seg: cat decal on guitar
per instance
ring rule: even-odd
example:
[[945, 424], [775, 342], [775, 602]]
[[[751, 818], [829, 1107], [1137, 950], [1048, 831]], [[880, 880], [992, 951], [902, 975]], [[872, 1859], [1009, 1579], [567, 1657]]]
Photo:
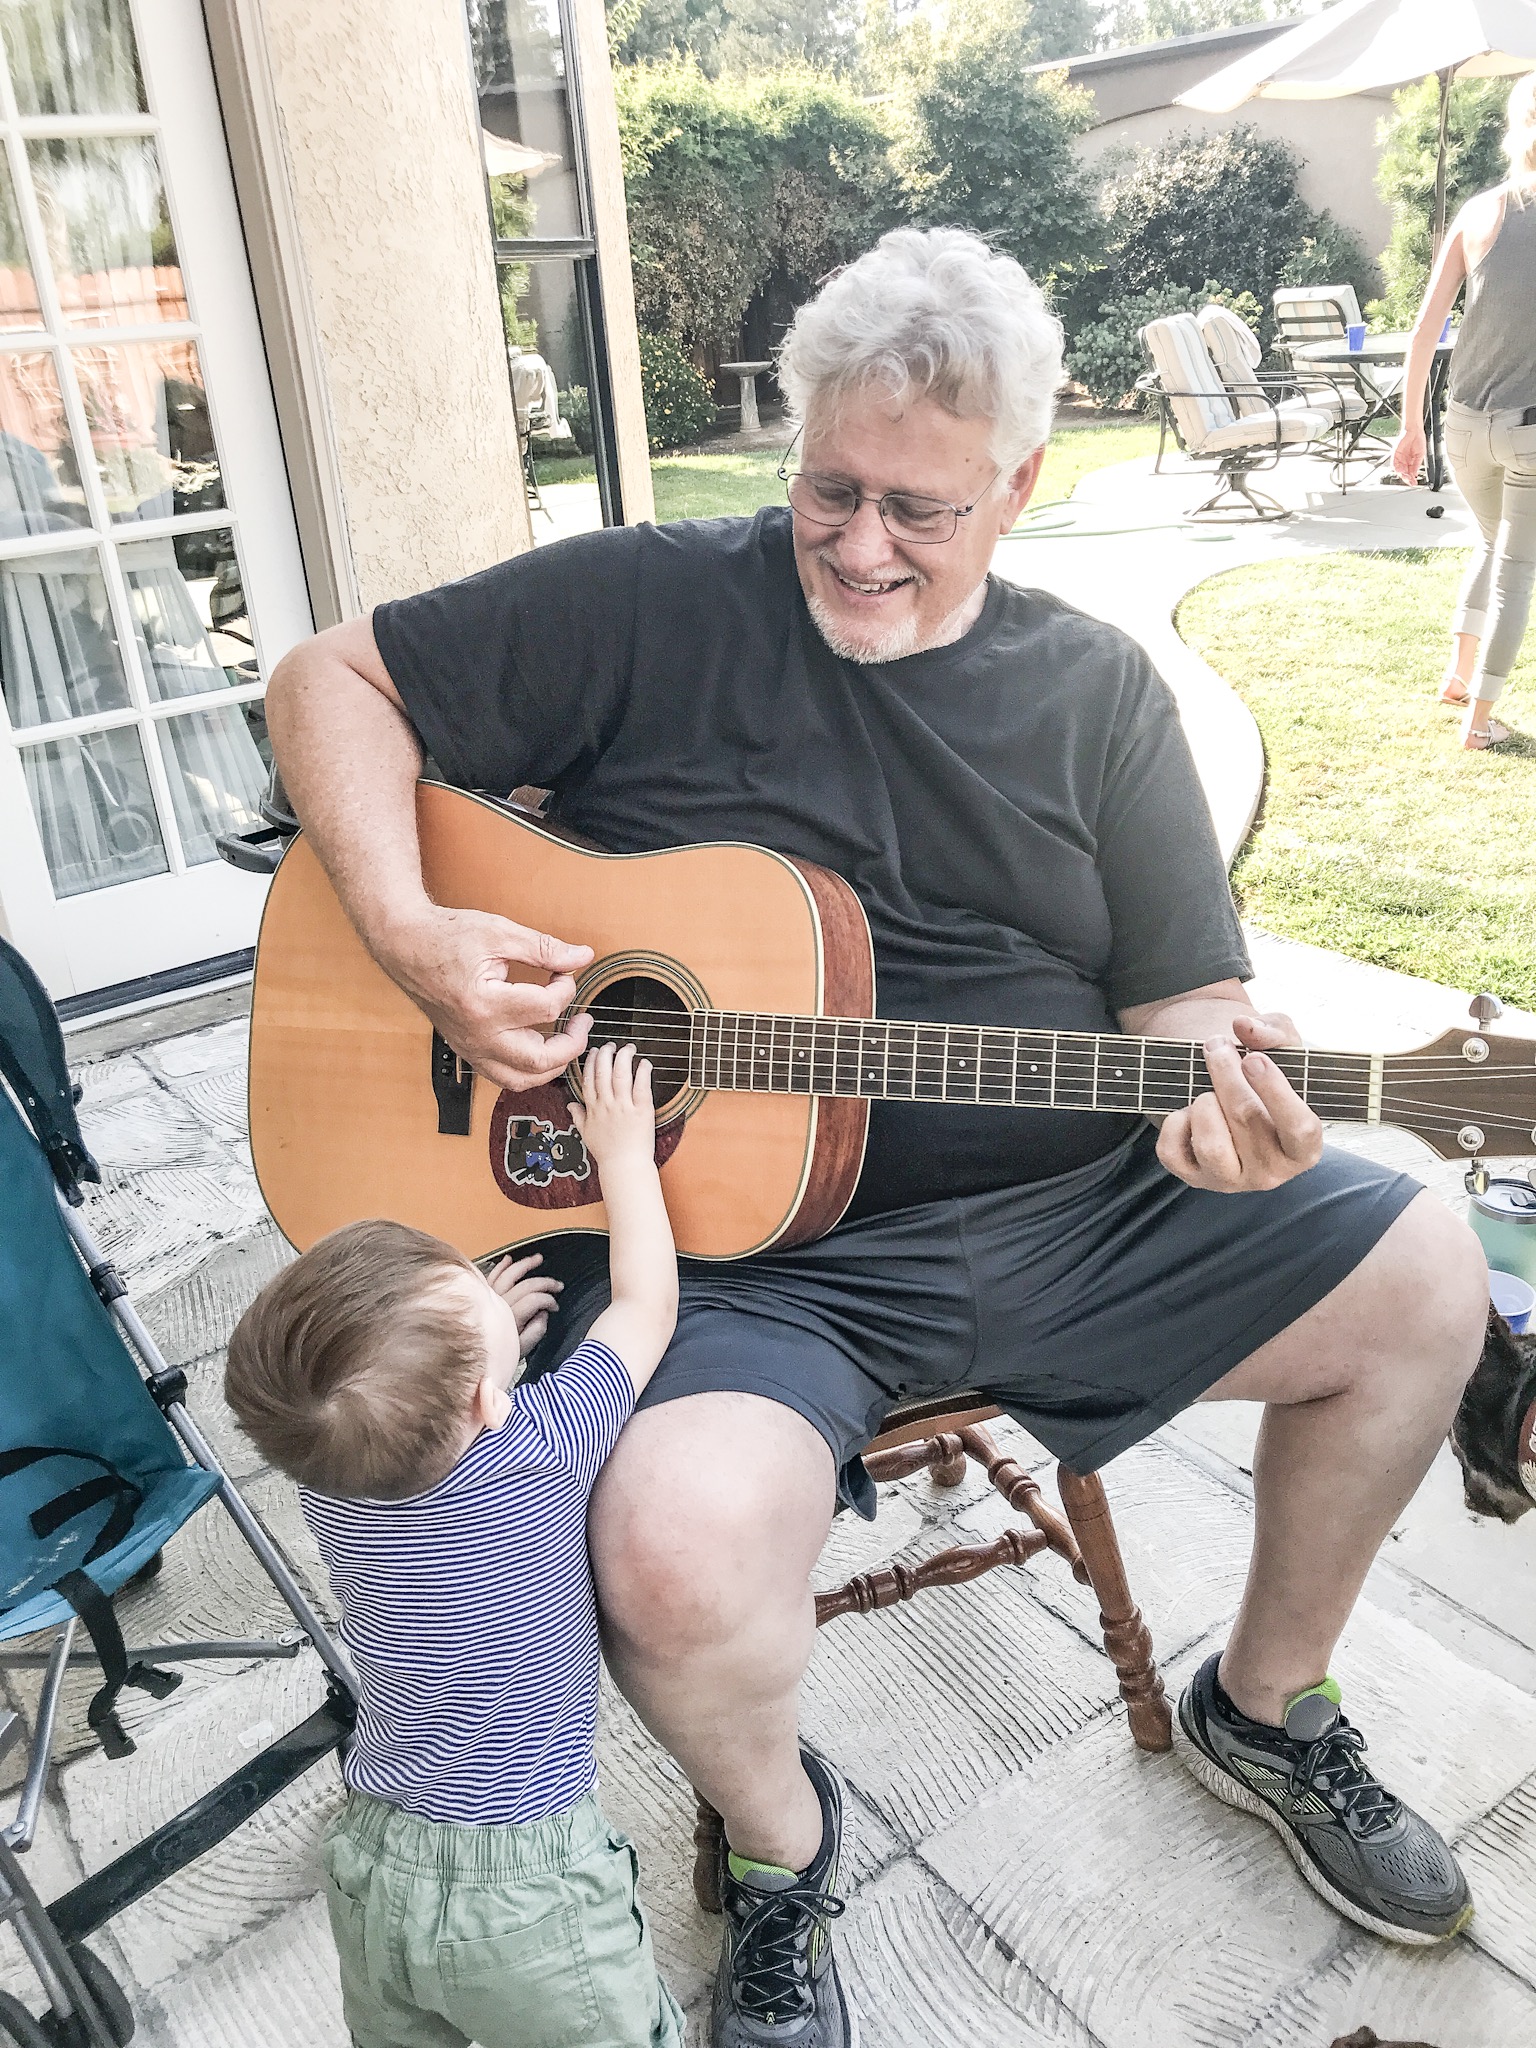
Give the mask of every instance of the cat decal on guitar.
[[[730, 842], [619, 856], [572, 844], [547, 825], [501, 803], [424, 782], [417, 788], [424, 877], [435, 902], [485, 910], [592, 946], [595, 961], [578, 978], [575, 1008], [593, 1015], [593, 1040], [632, 1041], [653, 1064], [659, 1162], [679, 1252], [716, 1260], [804, 1242], [834, 1227], [857, 1187], [872, 1100], [1028, 1108], [1151, 1114], [1183, 1108], [1210, 1086], [1199, 1045], [1189, 1041], [877, 1018], [869, 926], [852, 888], [825, 869], [758, 847]], [[302, 835], [291, 844], [271, 885], [257, 951], [251, 1036], [250, 1129], [258, 1181], [279, 1227], [300, 1248], [350, 1220], [386, 1215], [436, 1233], [478, 1259], [555, 1230], [603, 1230], [601, 1186], [570, 1112], [579, 1077], [512, 1095], [458, 1068], [428, 1021], [368, 956]], [[1508, 1034], [1459, 1029], [1403, 1056], [1286, 1047], [1268, 1055], [1324, 1120], [1396, 1124], [1448, 1159], [1520, 1155], [1536, 1150], [1536, 1045]]]

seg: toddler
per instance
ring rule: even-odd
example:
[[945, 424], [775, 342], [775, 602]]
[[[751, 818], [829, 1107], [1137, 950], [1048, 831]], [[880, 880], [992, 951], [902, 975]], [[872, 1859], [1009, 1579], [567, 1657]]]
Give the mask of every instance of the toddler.
[[532, 1385], [518, 1386], [524, 1362], [555, 1308], [558, 1283], [539, 1274], [537, 1257], [503, 1261], [488, 1279], [444, 1242], [382, 1220], [349, 1226], [320, 1241], [262, 1291], [231, 1337], [225, 1385], [232, 1410], [255, 1443], [300, 1485], [303, 1510], [327, 1565], [360, 1686], [356, 1732], [343, 1766], [349, 1798], [324, 1847], [346, 2020], [357, 2048], [557, 2048], [677, 2048], [682, 2016], [658, 1976], [636, 1893], [634, 1849], [602, 1816], [594, 1792], [600, 1641], [585, 1538], [588, 1498], [596, 1476], [670, 1339], [677, 1311], [677, 1260], [655, 1166], [650, 1064], [608, 1044], [588, 1055], [576, 1120], [599, 1172], [610, 1228], [611, 1303], [565, 1363]]

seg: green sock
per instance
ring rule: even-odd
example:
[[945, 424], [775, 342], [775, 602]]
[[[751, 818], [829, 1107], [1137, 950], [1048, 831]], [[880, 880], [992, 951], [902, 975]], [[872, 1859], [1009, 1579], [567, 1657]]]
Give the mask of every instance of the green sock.
[[739, 1857], [735, 1852], [728, 1852], [728, 1866], [731, 1876], [738, 1881], [742, 1881], [754, 1873], [789, 1877], [793, 1878], [801, 1874], [786, 1867]]

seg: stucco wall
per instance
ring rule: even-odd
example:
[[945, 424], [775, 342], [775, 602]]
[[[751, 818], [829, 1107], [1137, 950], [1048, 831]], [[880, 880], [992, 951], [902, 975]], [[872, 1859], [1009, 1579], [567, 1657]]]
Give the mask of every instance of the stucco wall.
[[260, 11], [306, 290], [311, 307], [359, 603], [364, 606], [471, 572], [531, 544], [490, 242], [462, 0], [260, 0]]

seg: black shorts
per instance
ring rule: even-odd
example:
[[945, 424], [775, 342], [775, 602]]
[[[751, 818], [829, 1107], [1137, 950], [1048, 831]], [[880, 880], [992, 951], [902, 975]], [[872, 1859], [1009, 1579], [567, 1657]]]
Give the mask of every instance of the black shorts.
[[[1145, 1128], [1100, 1161], [1044, 1182], [866, 1217], [808, 1246], [727, 1265], [683, 1260], [677, 1332], [639, 1406], [720, 1390], [754, 1393], [795, 1408], [826, 1438], [838, 1466], [840, 1503], [872, 1517], [875, 1492], [858, 1456], [899, 1401], [968, 1390], [983, 1392], [1070, 1466], [1091, 1472], [1159, 1427], [1332, 1291], [1358, 1264], [1420, 1191], [1420, 1182], [1331, 1149], [1316, 1167], [1272, 1192], [1225, 1196], [1191, 1189], [1156, 1161], [1154, 1132]], [[547, 1248], [549, 1266], [567, 1278], [567, 1298], [533, 1366], [544, 1371], [572, 1350], [607, 1300], [606, 1256], [602, 1242], [561, 1240]]]

